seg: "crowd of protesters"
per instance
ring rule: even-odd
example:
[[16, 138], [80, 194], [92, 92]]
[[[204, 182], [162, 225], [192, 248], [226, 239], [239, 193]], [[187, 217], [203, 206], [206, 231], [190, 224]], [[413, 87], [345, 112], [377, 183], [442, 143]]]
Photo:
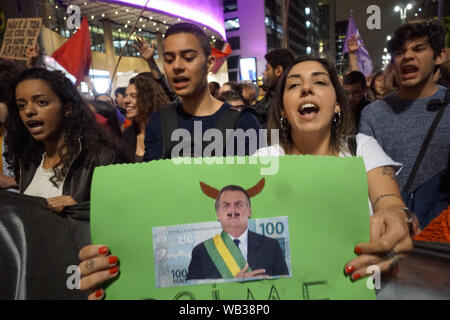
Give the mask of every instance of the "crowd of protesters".
[[[392, 60], [388, 68], [367, 77], [355, 68], [354, 53], [358, 48], [354, 43], [349, 43], [350, 70], [343, 75], [342, 84], [333, 65], [327, 60], [309, 56], [296, 57], [290, 49], [276, 49], [265, 54], [266, 68], [262, 87], [247, 82], [208, 83], [207, 76], [215, 64], [207, 36], [198, 26], [188, 23], [175, 24], [167, 30], [162, 51], [165, 75], [160, 71], [153, 58], [154, 46], [139, 37], [135, 47], [147, 62], [151, 71], [141, 73], [130, 79], [127, 88], [116, 88], [113, 99], [110, 95], [96, 95], [95, 100], [86, 100], [62, 73], [34, 67], [22, 71], [13, 61], [0, 60], [0, 132], [2, 160], [0, 164], [0, 188], [46, 198], [49, 208], [60, 213], [65, 207], [90, 200], [90, 185], [95, 166], [119, 163], [130, 163], [171, 158], [174, 145], [170, 138], [175, 129], [182, 128], [194, 133], [194, 121], [201, 121], [203, 132], [212, 128], [280, 130], [280, 142], [258, 141], [259, 150], [251, 150], [247, 145], [243, 155], [274, 156], [297, 154], [362, 157], [366, 168], [371, 212], [371, 230], [386, 230], [376, 235], [372, 231], [370, 243], [354, 244], [358, 257], [344, 265], [345, 272], [354, 281], [367, 275], [365, 271], [370, 264], [378, 264], [382, 271], [387, 271], [412, 249], [412, 238], [448, 207], [449, 188], [450, 124], [450, 67], [444, 49], [444, 28], [438, 20], [423, 21], [419, 20], [406, 23], [396, 30], [388, 44]], [[89, 299], [104, 299], [103, 284], [119, 274], [118, 260], [105, 245], [92, 244], [80, 250], [81, 288], [92, 292]], [[420, 198], [424, 189], [435, 188], [436, 198], [415, 217], [408, 199]], [[222, 155], [237, 154], [224, 146]], [[194, 153], [197, 148], [191, 148], [193, 157], [203, 155]], [[95, 268], [87, 268], [91, 261], [95, 262]]]

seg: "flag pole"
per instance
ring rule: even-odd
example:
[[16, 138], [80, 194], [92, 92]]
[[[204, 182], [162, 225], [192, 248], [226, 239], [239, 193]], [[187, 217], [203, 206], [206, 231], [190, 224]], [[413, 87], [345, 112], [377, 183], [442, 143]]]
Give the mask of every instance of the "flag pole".
[[148, 3], [151, 0], [147, 0], [146, 4], [145, 5], [141, 11], [139, 16], [136, 20], [128, 36], [125, 44], [120, 53], [119, 58], [117, 62], [114, 70], [111, 76], [110, 84], [109, 86], [108, 93], [111, 93], [112, 85], [112, 84], [118, 68], [118, 66], [124, 53], [124, 51], [126, 47], [128, 44], [128, 42], [136, 27], [139, 20], [142, 16], [146, 8]]

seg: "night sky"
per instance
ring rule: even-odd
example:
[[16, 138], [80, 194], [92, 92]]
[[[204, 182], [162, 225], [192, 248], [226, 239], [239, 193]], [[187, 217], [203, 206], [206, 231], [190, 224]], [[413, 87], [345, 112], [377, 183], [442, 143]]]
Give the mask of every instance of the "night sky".
[[[382, 68], [382, 55], [384, 54], [383, 50], [387, 45], [386, 35], [392, 34], [394, 30], [400, 26], [402, 22], [399, 13], [394, 11], [394, 6], [408, 3], [407, 1], [369, 0], [336, 0], [336, 21], [348, 20], [350, 10], [354, 9], [353, 16], [363, 40], [374, 64], [374, 70], [375, 72]], [[371, 5], [378, 5], [381, 10], [381, 30], [371, 30], [366, 27], [366, 22], [370, 15], [366, 13], [367, 7]], [[417, 8], [416, 6], [407, 12], [407, 20], [413, 18], [414, 18], [414, 13]], [[423, 1], [409, 1], [412, 3], [420, 3]]]

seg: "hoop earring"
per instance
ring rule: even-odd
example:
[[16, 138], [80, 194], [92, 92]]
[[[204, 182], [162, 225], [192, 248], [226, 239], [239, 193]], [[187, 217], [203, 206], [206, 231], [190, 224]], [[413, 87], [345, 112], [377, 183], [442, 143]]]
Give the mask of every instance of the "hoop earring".
[[333, 114], [333, 124], [336, 128], [337, 127], [341, 124], [342, 120], [342, 116], [341, 112], [340, 112]]
[[288, 126], [288, 122], [287, 118], [283, 117], [281, 117], [280, 120], [280, 126], [281, 130], [286, 130], [287, 126]]
[[290, 130], [288, 119], [284, 117], [281, 117], [280, 120], [280, 135], [281, 141], [283, 144], [287, 144], [289, 140]]

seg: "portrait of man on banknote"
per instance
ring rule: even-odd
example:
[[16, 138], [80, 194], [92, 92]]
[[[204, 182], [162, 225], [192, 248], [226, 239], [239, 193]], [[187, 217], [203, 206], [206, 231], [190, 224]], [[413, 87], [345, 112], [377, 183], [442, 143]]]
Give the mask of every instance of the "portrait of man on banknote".
[[220, 190], [215, 203], [217, 218], [223, 228], [222, 232], [194, 247], [188, 269], [186, 280], [232, 278], [246, 278], [289, 275], [285, 257], [278, 241], [263, 235], [250, 231], [248, 227], [248, 221], [252, 213], [250, 197], [244, 188], [234, 185], [228, 185]]

